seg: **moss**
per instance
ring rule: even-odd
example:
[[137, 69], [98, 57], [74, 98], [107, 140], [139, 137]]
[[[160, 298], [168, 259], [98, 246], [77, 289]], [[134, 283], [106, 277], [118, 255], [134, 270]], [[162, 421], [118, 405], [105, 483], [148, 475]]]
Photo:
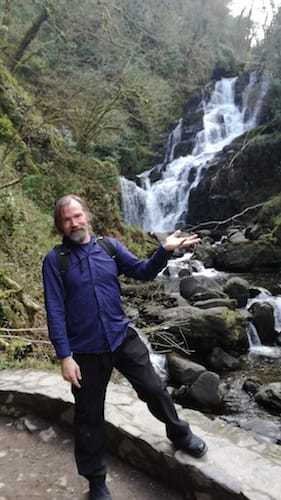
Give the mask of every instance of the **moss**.
[[16, 78], [12, 75], [7, 67], [0, 61], [0, 109], [2, 109], [3, 113], [6, 113], [10, 119], [14, 124], [19, 124], [27, 113], [32, 103], [32, 98], [23, 88], [18, 82]]
[[218, 344], [228, 347], [240, 342], [245, 338], [245, 334], [246, 318], [242, 316], [239, 312], [231, 310], [227, 310], [220, 313], [220, 314], [212, 312], [204, 312], [198, 314], [193, 318], [191, 320], [190, 324], [193, 335], [201, 337], [204, 342], [204, 332], [208, 331], [208, 336], [213, 335], [217, 338]]
[[2, 116], [0, 116], [0, 140], [4, 142], [5, 141], [9, 141], [12, 139], [14, 139], [17, 134], [17, 133], [9, 117], [5, 114]]
[[258, 215], [258, 221], [262, 226], [266, 228], [273, 229], [281, 223], [281, 196], [277, 195], [272, 198], [264, 204], [260, 211]]

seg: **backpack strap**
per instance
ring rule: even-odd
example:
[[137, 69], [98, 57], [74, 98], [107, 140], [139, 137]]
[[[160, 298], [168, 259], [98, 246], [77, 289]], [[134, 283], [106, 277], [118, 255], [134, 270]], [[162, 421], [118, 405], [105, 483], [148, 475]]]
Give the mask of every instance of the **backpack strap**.
[[[63, 280], [69, 268], [69, 256], [71, 252], [71, 248], [70, 248], [63, 244], [59, 244], [54, 247], [56, 253], [57, 263], [58, 268]], [[111, 258], [116, 260], [116, 250], [114, 246], [108, 238], [100, 236], [95, 240], [100, 246]]]
[[71, 249], [67, 247], [63, 244], [59, 244], [54, 247], [55, 253], [56, 251], [57, 265], [60, 273], [62, 277], [63, 278], [66, 274], [68, 270], [69, 266], [69, 255], [71, 251]]
[[96, 241], [102, 248], [111, 258], [116, 259], [116, 250], [114, 246], [108, 238], [101, 236], [97, 238]]

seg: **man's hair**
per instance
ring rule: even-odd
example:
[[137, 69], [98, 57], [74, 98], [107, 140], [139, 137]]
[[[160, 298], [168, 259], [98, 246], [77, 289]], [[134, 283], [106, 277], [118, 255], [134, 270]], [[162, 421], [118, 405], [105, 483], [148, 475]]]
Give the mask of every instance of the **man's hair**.
[[62, 207], [69, 205], [73, 200], [77, 201], [81, 206], [86, 216], [88, 223], [91, 224], [92, 218], [92, 216], [85, 200], [74, 194], [70, 194], [65, 196], [64, 196], [57, 201], [54, 213], [54, 223], [57, 230], [60, 234], [63, 234], [62, 222], [61, 217], [61, 211]]

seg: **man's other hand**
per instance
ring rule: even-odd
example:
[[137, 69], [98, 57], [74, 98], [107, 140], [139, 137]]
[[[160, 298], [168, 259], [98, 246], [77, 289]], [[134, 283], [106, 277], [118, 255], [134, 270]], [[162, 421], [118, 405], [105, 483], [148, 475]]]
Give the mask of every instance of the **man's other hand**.
[[81, 388], [80, 382], [82, 378], [79, 365], [77, 364], [71, 356], [62, 359], [61, 362], [61, 372], [64, 379], [65, 380], [69, 382], [73, 385], [78, 388]]

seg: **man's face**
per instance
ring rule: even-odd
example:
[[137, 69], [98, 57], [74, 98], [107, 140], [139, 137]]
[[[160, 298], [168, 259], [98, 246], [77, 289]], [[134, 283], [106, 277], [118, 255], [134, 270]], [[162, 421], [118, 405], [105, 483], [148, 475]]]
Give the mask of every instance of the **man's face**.
[[63, 233], [70, 238], [73, 242], [78, 243], [86, 243], [90, 241], [91, 234], [90, 233], [90, 228], [87, 216], [83, 208], [79, 202], [75, 200], [71, 200], [69, 204], [62, 207], [60, 215], [61, 215], [61, 222]]

